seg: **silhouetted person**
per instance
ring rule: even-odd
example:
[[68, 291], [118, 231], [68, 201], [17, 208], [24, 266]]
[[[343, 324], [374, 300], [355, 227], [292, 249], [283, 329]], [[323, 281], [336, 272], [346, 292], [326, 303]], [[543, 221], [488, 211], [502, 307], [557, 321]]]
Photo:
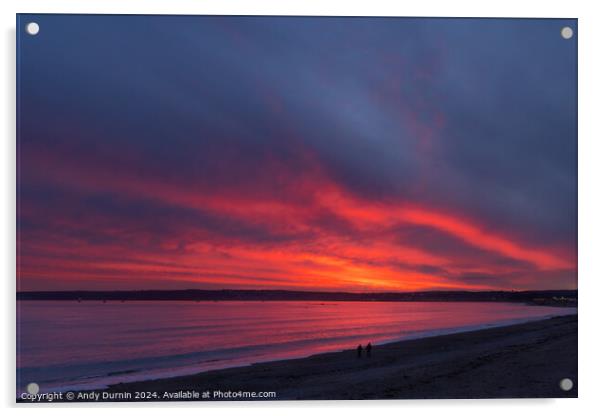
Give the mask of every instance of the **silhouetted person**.
[[360, 345], [362, 344], [358, 345], [357, 350], [357, 358], [361, 358], [362, 354], [362, 345]]
[[366, 347], [366, 351], [367, 357], [371, 357], [371, 353], [372, 347], [371, 343], [368, 343]]

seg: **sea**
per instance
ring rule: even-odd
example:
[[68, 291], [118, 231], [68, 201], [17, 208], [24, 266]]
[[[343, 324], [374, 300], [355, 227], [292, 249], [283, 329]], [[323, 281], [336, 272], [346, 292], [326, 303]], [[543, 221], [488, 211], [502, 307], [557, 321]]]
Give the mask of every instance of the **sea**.
[[577, 313], [576, 308], [537, 306], [518, 303], [486, 302], [327, 302], [305, 301], [82, 301], [17, 301], [17, 395], [23, 392], [28, 384], [34, 382], [40, 386], [40, 392], [72, 391], [104, 388], [110, 384], [178, 376], [225, 368], [250, 365], [254, 363], [309, 356], [320, 353], [356, 348], [359, 343], [376, 345], [391, 342], [513, 324], [550, 317]]

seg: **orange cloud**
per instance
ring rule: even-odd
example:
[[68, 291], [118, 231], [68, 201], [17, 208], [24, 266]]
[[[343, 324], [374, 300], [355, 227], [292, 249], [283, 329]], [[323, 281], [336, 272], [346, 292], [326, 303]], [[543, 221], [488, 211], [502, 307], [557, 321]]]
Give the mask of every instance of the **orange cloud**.
[[[107, 286], [119, 284], [120, 279], [155, 282], [163, 280], [181, 283], [183, 287], [197, 284], [215, 287], [296, 288], [323, 290], [421, 290], [433, 288], [462, 289], [499, 289], [498, 283], [469, 282], [458, 280], [458, 276], [468, 273], [508, 275], [532, 272], [511, 264], [497, 264], [482, 257], [459, 258], [457, 254], [447, 254], [416, 246], [412, 240], [400, 241], [395, 235], [395, 228], [401, 225], [422, 226], [449, 235], [465, 244], [501, 257], [527, 263], [536, 271], [550, 271], [576, 268], [571, 254], [542, 247], [533, 247], [481, 225], [478, 221], [452, 214], [442, 209], [405, 201], [376, 201], [363, 198], [346, 190], [326, 175], [316, 163], [308, 163], [308, 170], [301, 173], [290, 172], [280, 165], [272, 167], [287, 193], [273, 193], [260, 189], [246, 189], [242, 186], [224, 189], [173, 183], [138, 176], [129, 172], [87, 168], [77, 161], [60, 162], [49, 153], [38, 159], [47, 174], [38, 179], [81, 191], [117, 194], [125, 198], [157, 202], [227, 218], [268, 230], [276, 235], [292, 238], [267, 244], [247, 242], [230, 235], [223, 237], [202, 229], [187, 228], [185, 224], [172, 224], [178, 231], [176, 236], [155, 236], [144, 234], [144, 224], [138, 226], [143, 231], [128, 231], [128, 224], [112, 224], [110, 220], [96, 218], [94, 223], [82, 224], [53, 212], [54, 226], [67, 230], [94, 229], [99, 223], [110, 223], [102, 231], [110, 237], [109, 241], [86, 243], [75, 233], [68, 235], [20, 235], [19, 274], [25, 278], [62, 279], [85, 286], [86, 279], [106, 282]], [[326, 213], [349, 224], [351, 234], [319, 225], [319, 217]], [[21, 215], [42, 216], [44, 207], [23, 206]], [[119, 241], [125, 238], [139, 242], [138, 247], [128, 246]], [[311, 236], [305, 239], [294, 238], [306, 234]], [[160, 241], [152, 246], [153, 237]], [[509, 283], [520, 286], [520, 281]]]

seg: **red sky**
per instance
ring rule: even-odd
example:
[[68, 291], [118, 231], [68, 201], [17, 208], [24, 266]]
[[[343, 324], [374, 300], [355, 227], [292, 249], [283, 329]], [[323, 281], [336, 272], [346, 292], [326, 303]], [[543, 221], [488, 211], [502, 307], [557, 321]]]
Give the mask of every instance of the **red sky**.
[[[112, 17], [39, 16], [52, 30], [39, 37], [25, 37], [19, 45], [18, 192], [18, 290], [240, 288], [369, 291], [405, 291], [439, 289], [558, 289], [577, 288], [575, 43], [558, 37], [560, 21], [491, 20], [243, 18], [223, 17], [117, 19]], [[85, 19], [87, 37], [72, 36]], [[111, 37], [106, 32], [106, 19], [111, 19]], [[169, 20], [169, 31], [159, 29]]]
[[[572, 248], [521, 241], [520, 236], [441, 206], [429, 206], [397, 199], [372, 199], [353, 194], [334, 181], [309, 157], [305, 158], [306, 171], [294, 173], [279, 161], [265, 162], [262, 175], [248, 181], [256, 187], [233, 186], [218, 189], [202, 184], [176, 185], [164, 179], [151, 180], [123, 171], [101, 168], [93, 159], [82, 162], [61, 160], [61, 152], [47, 149], [37, 160], [32, 151], [31, 157], [46, 174], [35, 179], [49, 188], [59, 185], [70, 190], [40, 205], [28, 204], [21, 207], [21, 215], [26, 218], [52, 218], [47, 226], [21, 233], [20, 269], [22, 290], [174, 288], [277, 288], [315, 290], [392, 291], [443, 289], [510, 289], [567, 287], [566, 277], [574, 274], [575, 260]], [[100, 196], [108, 191], [112, 202], [107, 207]], [[154, 205], [170, 207], [164, 217]], [[204, 221], [219, 224], [214, 227]]]

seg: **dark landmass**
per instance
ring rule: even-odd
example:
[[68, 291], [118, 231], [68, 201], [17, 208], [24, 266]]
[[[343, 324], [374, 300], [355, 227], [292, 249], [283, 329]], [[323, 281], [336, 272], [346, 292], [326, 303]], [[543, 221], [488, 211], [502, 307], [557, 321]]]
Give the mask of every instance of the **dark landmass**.
[[513, 291], [445, 291], [363, 293], [303, 291], [269, 290], [192, 290], [152, 290], [130, 291], [56, 291], [34, 292], [17, 292], [17, 300], [72, 300], [87, 301], [91, 300], [112, 301], [172, 301], [176, 300], [187, 301], [284, 301], [384, 301], [396, 302], [405, 301], [459, 301], [490, 302], [494, 301], [503, 302], [519, 302], [553, 306], [577, 306], [577, 290]]
[[[192, 390], [210, 393], [210, 397], [203, 400], [227, 400], [222, 397], [214, 397], [215, 392], [276, 392], [276, 397], [268, 400], [379, 399], [513, 398], [544, 398], [577, 397], [577, 314], [520, 324], [373, 346], [371, 357], [358, 358], [355, 350], [351, 350], [320, 354], [305, 358], [256, 364], [250, 366], [205, 372], [194, 375], [113, 385], [99, 393], [107, 394], [105, 401], [125, 401], [119, 395], [137, 392], [157, 392], [158, 397], [168, 401], [189, 400], [180, 393]], [[560, 389], [560, 380], [570, 378], [574, 384], [570, 391]]]

